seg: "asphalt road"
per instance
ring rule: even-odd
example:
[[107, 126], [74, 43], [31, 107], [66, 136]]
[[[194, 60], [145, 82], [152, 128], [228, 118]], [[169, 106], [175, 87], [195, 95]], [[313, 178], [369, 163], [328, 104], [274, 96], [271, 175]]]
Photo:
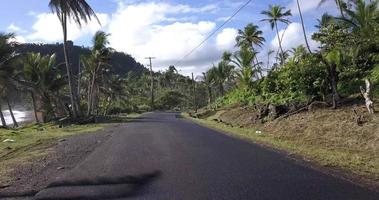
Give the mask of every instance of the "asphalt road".
[[203, 200], [207, 199], [222, 200], [264, 199], [271, 200], [277, 199], [302, 200], [320, 199], [335, 200], [360, 200], [379, 199], [379, 194], [342, 180], [319, 172], [298, 164], [294, 161], [280, 154], [247, 142], [232, 138], [216, 131], [195, 124], [176, 117], [177, 113], [150, 113], [135, 121], [116, 128], [113, 137], [99, 147], [74, 169], [56, 180], [47, 189], [40, 191], [34, 199], [100, 199], [144, 199], [175, 200]]

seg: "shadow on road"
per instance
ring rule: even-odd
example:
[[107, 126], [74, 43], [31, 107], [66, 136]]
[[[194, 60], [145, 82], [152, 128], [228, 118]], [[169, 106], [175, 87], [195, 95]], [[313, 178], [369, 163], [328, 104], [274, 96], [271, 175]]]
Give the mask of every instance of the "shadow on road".
[[[97, 200], [110, 199], [116, 199], [120, 198], [133, 197], [138, 195], [143, 189], [161, 176], [161, 171], [156, 170], [152, 172], [133, 176], [111, 177], [99, 177], [92, 179], [71, 180], [67, 180], [54, 182], [50, 184], [44, 189], [39, 192], [35, 191], [31, 191], [19, 193], [0, 194], [1, 199], [5, 198], [9, 199], [14, 198], [27, 197], [31, 198], [35, 200], [56, 200], [79, 199]], [[59, 191], [61, 188], [65, 188], [65, 191], [75, 191], [73, 192], [64, 192], [61, 196]], [[85, 191], [93, 191], [93, 187], [99, 187], [95, 190], [99, 192], [96, 193], [88, 193]]]

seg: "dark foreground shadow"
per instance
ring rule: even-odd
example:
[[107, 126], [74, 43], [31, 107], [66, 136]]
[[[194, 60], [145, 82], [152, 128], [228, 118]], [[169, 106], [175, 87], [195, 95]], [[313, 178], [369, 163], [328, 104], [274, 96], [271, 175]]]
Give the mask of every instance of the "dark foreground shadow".
[[[138, 196], [145, 187], [146, 187], [161, 176], [161, 172], [157, 170], [150, 173], [147, 173], [134, 176], [111, 177], [99, 177], [92, 179], [85, 179], [70, 181], [70, 180], [54, 182], [50, 184], [44, 189], [39, 192], [37, 191], [29, 191], [20, 193], [16, 193], [0, 194], [0, 199], [8, 199], [24, 197], [29, 199], [38, 200], [57, 200], [80, 199], [93, 200], [114, 199], [131, 197]], [[60, 195], [59, 190], [64, 187], [65, 189], [69, 188], [78, 191], [83, 191], [77, 194], [73, 193], [71, 194], [63, 193]], [[86, 188], [90, 187], [96, 187], [97, 193], [86, 193]], [[69, 189], [64, 191], [70, 191]]]

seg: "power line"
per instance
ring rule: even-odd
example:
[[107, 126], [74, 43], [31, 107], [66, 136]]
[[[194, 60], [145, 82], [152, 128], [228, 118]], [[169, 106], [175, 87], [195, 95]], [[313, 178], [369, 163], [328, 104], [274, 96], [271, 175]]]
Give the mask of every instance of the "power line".
[[198, 45], [194, 48], [188, 53], [180, 60], [175, 64], [175, 66], [179, 64], [186, 58], [193, 53], [200, 47], [209, 39], [216, 33], [224, 26], [229, 22], [243, 9], [253, 0], [248, 0], [245, 4], [240, 7], [237, 11], [224, 22], [215, 30], [209, 35]]

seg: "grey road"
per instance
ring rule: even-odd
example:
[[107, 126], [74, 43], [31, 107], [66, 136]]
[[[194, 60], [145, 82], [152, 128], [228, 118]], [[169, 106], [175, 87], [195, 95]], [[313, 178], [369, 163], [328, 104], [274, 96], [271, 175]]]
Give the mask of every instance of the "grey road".
[[178, 118], [176, 113], [149, 113], [134, 122], [122, 125], [115, 129], [116, 133], [105, 143], [99, 147], [74, 169], [58, 178], [46, 189], [39, 192], [34, 199], [51, 199], [55, 200], [64, 199], [138, 199], [179, 200], [224, 200], [262, 199], [273, 200], [277, 199], [302, 200], [320, 199], [335, 200], [360, 200], [379, 199], [379, 194], [342, 180], [319, 172], [304, 166], [300, 165], [280, 154], [241, 140], [235, 139], [218, 132]]

